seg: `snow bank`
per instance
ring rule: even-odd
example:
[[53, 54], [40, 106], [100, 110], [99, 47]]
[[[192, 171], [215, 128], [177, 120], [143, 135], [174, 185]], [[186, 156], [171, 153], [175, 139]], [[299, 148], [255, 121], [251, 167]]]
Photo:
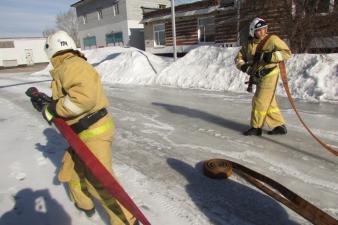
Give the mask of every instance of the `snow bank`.
[[157, 74], [170, 64], [166, 61], [161, 58], [156, 56], [134, 48], [110, 47], [109, 48], [99, 49], [86, 51], [84, 52], [90, 63], [94, 65], [100, 74], [103, 82], [108, 83], [131, 84], [149, 85], [154, 83], [154, 80]]
[[[248, 78], [245, 74], [236, 69], [234, 62], [234, 58], [240, 48], [223, 48], [208, 46], [203, 46], [191, 51], [184, 57], [172, 64], [167, 68], [163, 70], [156, 80], [156, 84], [166, 85], [184, 88], [200, 88], [218, 91], [222, 90], [240, 92], [246, 92], [246, 86], [244, 83]], [[296, 54], [286, 63], [288, 74], [289, 86], [292, 93], [293, 97], [313, 101], [330, 101], [334, 102], [338, 101], [338, 54]], [[277, 92], [278, 95], [286, 96], [281, 80]]]
[[49, 71], [53, 69], [52, 65], [49, 63], [43, 70], [36, 72], [35, 72], [30, 75], [37, 76], [49, 76]]
[[202, 46], [191, 51], [182, 58], [179, 59], [161, 72], [157, 78], [155, 83], [162, 85], [166, 85], [184, 88], [195, 88], [208, 89], [218, 91], [222, 91], [224, 90], [241, 92], [246, 90], [246, 86], [244, 83], [247, 78], [245, 74], [236, 69], [234, 62], [234, 58], [240, 48], [226, 48], [228, 49], [206, 46]]
[[[288, 74], [290, 88], [294, 97], [307, 100], [314, 101], [327, 101], [338, 102], [338, 54], [337, 53], [333, 54], [299, 54], [293, 55], [292, 59], [288, 61], [286, 65]], [[283, 89], [279, 87], [278, 94], [285, 95], [285, 93]], [[282, 86], [281, 82], [279, 85]]]
[[[89, 62], [96, 67], [102, 78], [103, 82], [114, 84], [153, 85], [159, 85], [183, 88], [193, 88], [220, 91], [246, 92], [246, 85], [243, 83], [249, 78], [245, 74], [235, 68], [234, 62], [234, 58], [240, 48], [225, 48], [209, 46], [202, 46], [192, 50], [187, 54], [175, 62], [134, 48], [110, 47], [84, 51]], [[288, 74], [289, 84], [293, 97], [313, 101], [321, 101], [338, 102], [338, 54], [296, 54], [286, 63]], [[277, 91], [278, 95], [286, 96], [285, 92], [280, 81]], [[35, 74], [39, 75], [44, 74], [48, 74], [49, 67]]]

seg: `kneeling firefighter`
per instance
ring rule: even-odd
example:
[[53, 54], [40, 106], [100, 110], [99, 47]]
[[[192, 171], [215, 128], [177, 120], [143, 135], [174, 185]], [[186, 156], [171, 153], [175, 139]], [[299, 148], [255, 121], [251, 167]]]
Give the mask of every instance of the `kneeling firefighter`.
[[274, 128], [267, 133], [271, 135], [278, 134], [286, 134], [287, 130], [285, 125], [285, 121], [276, 102], [275, 93], [279, 76], [279, 72], [278, 63], [288, 59], [291, 57], [291, 51], [285, 42], [275, 35], [268, 35], [266, 22], [260, 18], [255, 18], [251, 23], [249, 29], [249, 40], [247, 44], [240, 49], [235, 59], [236, 67], [242, 71], [250, 75], [250, 82], [257, 85], [255, 93], [252, 102], [251, 123], [250, 121], [251, 128], [243, 133], [246, 136], [251, 135], [262, 136], [262, 128], [265, 122], [270, 128]]
[[[95, 69], [87, 62], [83, 54], [77, 50], [75, 43], [71, 37], [64, 31], [58, 31], [48, 37], [45, 46], [45, 50], [53, 68], [50, 72], [53, 79], [51, 84], [52, 92], [52, 99], [49, 103], [45, 104], [41, 110], [44, 117], [50, 124], [54, 117], [60, 117], [66, 120], [67, 124], [77, 133], [80, 138], [109, 172], [113, 175], [111, 146], [114, 133], [114, 124], [110, 115], [107, 111], [108, 101], [104, 93], [100, 78]], [[87, 216], [91, 216], [95, 212], [95, 208], [92, 198], [96, 198], [102, 205], [108, 215], [112, 225], [133, 225], [138, 223], [134, 217], [114, 198], [109, 194], [95, 178], [84, 165], [84, 164], [70, 146], [66, 151], [63, 158], [63, 163], [58, 175], [59, 181], [67, 183], [68, 189], [71, 197], [76, 207], [85, 212]]]

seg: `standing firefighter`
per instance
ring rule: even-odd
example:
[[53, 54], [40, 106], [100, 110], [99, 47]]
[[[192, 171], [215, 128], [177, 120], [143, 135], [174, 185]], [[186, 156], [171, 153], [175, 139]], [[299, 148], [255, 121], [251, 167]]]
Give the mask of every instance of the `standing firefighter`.
[[238, 69], [250, 75], [249, 86], [252, 83], [257, 85], [255, 94], [252, 101], [251, 124], [251, 128], [243, 133], [243, 134], [247, 136], [251, 135], [262, 136], [262, 128], [265, 122], [270, 128], [274, 128], [267, 133], [271, 135], [278, 134], [286, 134], [287, 132], [284, 119], [276, 102], [275, 95], [279, 74], [278, 62], [286, 60], [291, 57], [291, 52], [286, 43], [277, 36], [267, 34], [267, 23], [262, 19], [256, 18], [250, 23], [249, 33], [250, 39], [246, 46], [243, 46], [235, 58], [235, 62]]
[[[72, 38], [65, 31], [59, 31], [48, 37], [45, 46], [45, 50], [54, 68], [51, 72], [52, 79], [52, 100], [44, 105], [41, 109], [44, 118], [50, 123], [55, 116], [65, 119], [66, 121], [108, 171], [113, 175], [112, 166], [112, 160], [111, 147], [114, 130], [114, 124], [112, 118], [107, 112], [108, 101], [106, 97], [98, 74], [94, 68], [87, 62], [83, 54], [78, 51]], [[58, 175], [59, 180], [68, 184], [69, 193], [77, 208], [85, 212], [87, 216], [91, 216], [95, 211], [93, 197], [99, 200], [109, 217], [111, 225], [132, 225], [137, 224], [136, 219], [114, 198], [102, 186], [89, 171], [81, 160], [75, 153], [73, 149], [69, 147], [66, 151], [63, 158], [63, 164]], [[32, 99], [33, 104], [37, 109], [41, 102], [34, 103], [34, 99]]]

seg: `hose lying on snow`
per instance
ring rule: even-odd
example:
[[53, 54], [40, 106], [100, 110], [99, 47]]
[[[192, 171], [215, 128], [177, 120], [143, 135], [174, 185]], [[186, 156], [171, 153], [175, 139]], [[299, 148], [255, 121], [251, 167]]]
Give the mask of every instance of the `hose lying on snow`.
[[326, 213], [302, 198], [298, 195], [279, 183], [259, 173], [237, 163], [228, 160], [222, 159], [211, 159], [203, 162], [203, 170], [205, 175], [211, 178], [217, 179], [228, 178], [234, 173], [238, 175], [247, 181], [267, 194], [274, 199], [280, 202], [300, 215], [315, 225], [338, 225], [338, 221]]

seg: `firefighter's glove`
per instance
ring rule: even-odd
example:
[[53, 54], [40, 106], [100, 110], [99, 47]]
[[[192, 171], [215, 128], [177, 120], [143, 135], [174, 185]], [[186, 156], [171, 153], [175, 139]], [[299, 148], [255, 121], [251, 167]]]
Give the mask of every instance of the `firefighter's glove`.
[[256, 62], [262, 62], [267, 63], [265, 64], [271, 63], [272, 56], [272, 52], [256, 52], [253, 59]]
[[249, 74], [248, 72], [250, 71], [251, 67], [251, 65], [249, 64], [243, 64], [240, 68], [242, 72]]
[[269, 63], [271, 63], [272, 56], [272, 52], [265, 52], [263, 55], [263, 61], [268, 64]]
[[40, 92], [38, 92], [38, 93], [31, 96], [31, 101], [33, 106], [37, 111], [41, 112], [43, 108], [51, 102], [51, 98], [44, 93]]
[[41, 112], [42, 112], [42, 115], [45, 120], [49, 123], [50, 126], [53, 121], [53, 120], [57, 114], [56, 113], [56, 103], [54, 100], [53, 102], [46, 104], [43, 108]]

